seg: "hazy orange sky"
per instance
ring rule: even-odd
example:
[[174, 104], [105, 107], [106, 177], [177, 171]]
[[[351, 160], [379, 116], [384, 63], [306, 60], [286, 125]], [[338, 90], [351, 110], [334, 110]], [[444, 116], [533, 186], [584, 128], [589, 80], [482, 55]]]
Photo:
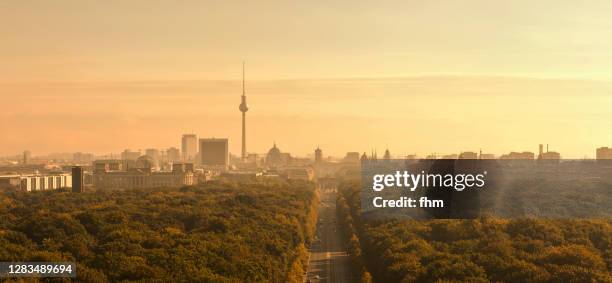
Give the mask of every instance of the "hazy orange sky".
[[594, 147], [612, 145], [612, 20], [612, 2], [602, 1], [460, 1], [296, 1], [0, 1], [0, 129], [0, 155], [16, 154], [28, 148], [35, 154], [78, 151], [107, 153], [130, 149], [180, 147], [180, 135], [190, 131], [202, 137], [230, 137], [230, 151], [239, 153], [240, 127], [239, 105], [241, 61], [247, 60], [247, 96], [252, 109], [248, 113], [248, 151], [265, 152], [275, 140], [281, 149], [302, 155], [311, 152], [319, 143], [326, 154], [342, 155], [347, 151], [382, 151], [388, 146], [393, 153], [452, 153], [464, 150], [504, 153], [513, 150], [537, 151], [537, 143], [548, 143], [565, 157], [594, 156]]

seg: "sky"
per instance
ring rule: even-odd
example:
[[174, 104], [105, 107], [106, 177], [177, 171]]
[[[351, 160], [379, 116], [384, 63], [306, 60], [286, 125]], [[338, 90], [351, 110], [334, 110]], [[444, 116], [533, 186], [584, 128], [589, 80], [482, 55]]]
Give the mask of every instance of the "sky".
[[247, 151], [263, 153], [275, 142], [284, 151], [304, 156], [320, 145], [325, 154], [341, 156], [348, 151], [390, 150], [394, 154], [454, 153], [470, 150], [500, 154], [512, 151], [536, 151], [538, 143], [548, 143], [565, 158], [593, 157], [596, 146], [612, 146], [612, 16], [612, 1], [388, 1], [218, 1], [21, 1], [0, 1], [0, 130], [0, 155], [16, 154], [26, 149], [38, 154], [81, 151], [102, 154], [131, 149], [179, 147], [182, 133], [195, 133], [202, 137], [229, 137], [231, 152], [240, 153], [240, 125], [241, 63], [246, 60], [247, 96], [251, 109], [247, 114]]

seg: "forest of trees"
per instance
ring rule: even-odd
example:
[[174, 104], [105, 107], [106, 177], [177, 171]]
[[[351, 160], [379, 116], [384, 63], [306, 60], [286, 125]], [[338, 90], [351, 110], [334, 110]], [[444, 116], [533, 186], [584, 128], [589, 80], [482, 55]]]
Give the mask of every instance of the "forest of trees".
[[274, 182], [242, 184], [220, 183], [174, 189], [94, 191], [76, 194], [61, 190], [36, 192], [0, 191], [0, 260], [5, 261], [26, 261], [77, 262], [77, 280], [83, 282], [129, 281], [190, 282], [301, 282], [307, 252], [305, 245], [313, 235], [316, 219], [317, 194], [311, 182]]
[[340, 220], [350, 232], [347, 244], [350, 253], [354, 256], [357, 267], [371, 272], [374, 282], [612, 282], [612, 219], [503, 219], [486, 217], [470, 220], [446, 219], [418, 220], [364, 220], [360, 213], [360, 184], [346, 183], [341, 186], [337, 207]]
[[345, 194], [339, 194], [337, 200], [336, 206], [337, 212], [337, 218], [340, 225], [342, 236], [346, 243], [346, 249], [351, 261], [354, 272], [358, 277], [358, 281], [362, 283], [368, 283], [372, 282], [371, 274], [367, 270], [365, 265], [363, 252], [362, 252], [355, 220], [353, 219], [351, 209], [344, 195]]

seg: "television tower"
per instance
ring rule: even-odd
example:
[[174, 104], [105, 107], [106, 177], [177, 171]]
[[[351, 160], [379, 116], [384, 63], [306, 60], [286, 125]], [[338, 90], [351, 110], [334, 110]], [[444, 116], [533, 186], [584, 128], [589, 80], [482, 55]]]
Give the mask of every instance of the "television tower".
[[242, 90], [241, 103], [239, 107], [239, 109], [242, 113], [242, 151], [241, 158], [244, 163], [246, 160], [246, 113], [249, 109], [247, 103], [246, 104], [245, 85], [245, 64], [243, 60], [242, 77]]

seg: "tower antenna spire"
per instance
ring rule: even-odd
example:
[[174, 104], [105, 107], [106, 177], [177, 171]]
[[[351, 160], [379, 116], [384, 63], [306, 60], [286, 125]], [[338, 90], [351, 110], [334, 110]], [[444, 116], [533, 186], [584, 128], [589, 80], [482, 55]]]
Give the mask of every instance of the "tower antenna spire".
[[242, 94], [244, 97], [245, 93], [245, 63], [243, 60], [242, 69]]

